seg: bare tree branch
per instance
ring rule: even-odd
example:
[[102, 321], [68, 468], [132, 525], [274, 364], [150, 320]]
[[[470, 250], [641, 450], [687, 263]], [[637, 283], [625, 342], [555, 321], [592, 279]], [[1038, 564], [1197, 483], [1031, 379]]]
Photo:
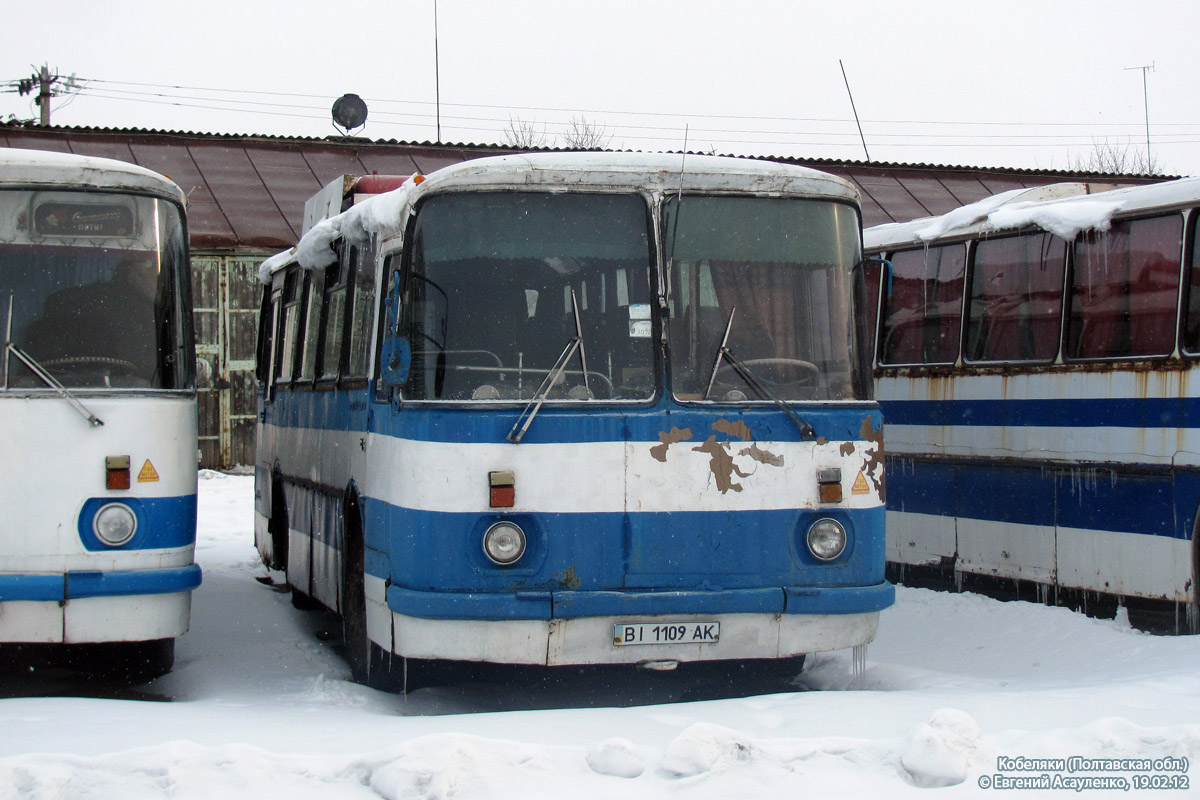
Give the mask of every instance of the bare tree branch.
[[611, 141], [612, 135], [605, 126], [599, 125], [588, 120], [582, 116], [571, 118], [569, 125], [570, 129], [562, 136], [564, 142], [567, 147], [578, 149], [605, 149]]
[[1094, 142], [1092, 151], [1084, 156], [1069, 157], [1069, 167], [1072, 171], [1102, 174], [1124, 174], [1159, 175], [1163, 174], [1163, 168], [1155, 158], [1147, 156], [1145, 152], [1128, 144], [1117, 144], [1106, 139], [1100, 142]]
[[510, 115], [507, 127], [504, 131], [504, 141], [506, 145], [516, 148], [541, 148], [547, 146], [547, 139], [544, 122], [540, 131], [532, 121], [520, 119], [513, 119]]

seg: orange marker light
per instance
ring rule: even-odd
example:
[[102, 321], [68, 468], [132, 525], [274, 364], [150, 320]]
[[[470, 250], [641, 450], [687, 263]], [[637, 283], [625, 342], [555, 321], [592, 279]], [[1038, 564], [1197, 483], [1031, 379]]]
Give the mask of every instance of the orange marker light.
[[841, 472], [840, 468], [819, 469], [817, 474], [819, 499], [822, 504], [841, 503], [843, 496], [841, 482]]
[[105, 458], [106, 470], [106, 488], [110, 490], [127, 490], [131, 487], [130, 464], [130, 456], [109, 456]]
[[510, 471], [495, 471], [489, 472], [490, 508], [512, 508], [515, 504], [515, 486], [514, 473]]

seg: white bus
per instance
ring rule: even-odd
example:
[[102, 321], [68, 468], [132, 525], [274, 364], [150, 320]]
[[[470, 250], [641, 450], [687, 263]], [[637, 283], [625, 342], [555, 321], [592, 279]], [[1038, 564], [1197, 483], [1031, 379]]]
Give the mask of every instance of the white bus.
[[886, 421], [888, 456], [888, 561], [905, 581], [939, 572], [970, 585], [1000, 582], [1029, 597], [1110, 612], [1123, 604], [1135, 624], [1155, 630], [1197, 631], [1197, 522], [1200, 505], [1200, 403], [1191, 378], [1200, 363], [1200, 179], [1187, 179], [1092, 194], [1076, 183], [998, 195], [938, 218], [876, 227], [864, 233], [866, 252], [891, 260], [881, 282], [875, 367], [876, 390]]
[[1, 149], [0, 160], [0, 454], [0, 643], [112, 643], [106, 648], [81, 648], [99, 658], [117, 654], [132, 676], [149, 677], [171, 669], [175, 640], [188, 628], [191, 592], [201, 581], [200, 569], [194, 562], [197, 460], [195, 362], [190, 309], [188, 246], [183, 193], [172, 181], [147, 169], [112, 160], [47, 152]]
[[265, 562], [285, 571], [300, 605], [314, 601], [342, 614], [348, 655], [357, 678], [386, 688], [436, 680], [446, 661], [542, 665], [639, 664], [671, 669], [683, 662], [738, 662], [740, 668], [796, 674], [806, 653], [861, 646], [870, 640], [895, 591], [884, 579], [881, 424], [854, 326], [862, 285], [858, 194], [846, 181], [811, 170], [750, 160], [669, 155], [559, 153], [479, 159], [406, 180], [372, 175], [337, 180], [305, 208], [310, 228], [295, 250], [263, 264], [256, 542]]

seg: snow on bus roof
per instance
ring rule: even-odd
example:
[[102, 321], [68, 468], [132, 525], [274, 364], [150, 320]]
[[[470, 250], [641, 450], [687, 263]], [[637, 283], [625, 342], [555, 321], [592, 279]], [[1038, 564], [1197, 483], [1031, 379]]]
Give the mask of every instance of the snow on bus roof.
[[1200, 203], [1200, 178], [1184, 178], [1155, 184], [1142, 185], [1089, 194], [1085, 184], [1059, 184], [1005, 192], [953, 210], [944, 215], [876, 226], [864, 232], [864, 246], [867, 251], [896, 246], [927, 244], [942, 237], [965, 236], [992, 231], [1013, 230], [1035, 226], [1069, 241], [1085, 230], [1107, 231], [1116, 213], [1170, 208]]
[[746, 191], [827, 197], [856, 202], [859, 198], [856, 187], [844, 179], [806, 167], [750, 159], [688, 154], [633, 153], [604, 151], [518, 154], [468, 160], [436, 171], [418, 180], [415, 174], [397, 189], [367, 198], [346, 211], [316, 223], [295, 246], [261, 262], [258, 273], [260, 282], [269, 283], [275, 272], [295, 262], [309, 270], [324, 269], [337, 259], [331, 246], [340, 238], [364, 243], [373, 233], [385, 234], [397, 226], [407, 204], [415, 201], [418, 195], [439, 190], [467, 187], [508, 186], [582, 187], [629, 186], [650, 189], [687, 191], [699, 188], [715, 191]]

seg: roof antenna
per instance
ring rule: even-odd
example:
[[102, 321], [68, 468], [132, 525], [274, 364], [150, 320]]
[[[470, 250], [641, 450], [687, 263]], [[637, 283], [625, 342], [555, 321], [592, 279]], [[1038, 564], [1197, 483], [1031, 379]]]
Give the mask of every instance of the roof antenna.
[[844, 66], [840, 58], [839, 63], [850, 100], [856, 123], [864, 149], [867, 163], [871, 161], [861, 126]]
[[672, 288], [670, 282], [673, 269], [674, 254], [679, 217], [681, 213], [682, 190], [684, 181], [689, 125], [685, 123], [685, 130], [680, 170], [675, 213], [672, 223], [672, 228], [670, 240], [670, 249], [668, 257], [667, 273], [663, 283], [666, 287], [666, 295], [670, 296]]
[[335, 128], [341, 127], [343, 136], [349, 136], [351, 129], [362, 128], [365, 124], [368, 112], [366, 104], [358, 94], [348, 93], [337, 99], [332, 106], [332, 116]]

